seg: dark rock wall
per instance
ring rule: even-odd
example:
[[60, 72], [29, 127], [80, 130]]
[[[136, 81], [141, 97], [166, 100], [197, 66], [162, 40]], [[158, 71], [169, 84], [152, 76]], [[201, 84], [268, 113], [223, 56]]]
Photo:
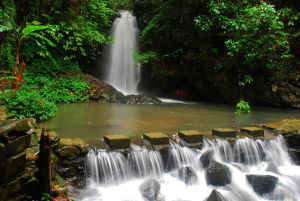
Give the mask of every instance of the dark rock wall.
[[8, 201], [31, 200], [35, 200], [37, 197], [38, 182], [37, 177], [37, 168], [34, 160], [27, 156], [27, 149], [30, 145], [31, 139], [31, 124], [34, 123], [33, 120], [24, 119], [26, 120], [18, 120], [0, 121], [0, 201]]

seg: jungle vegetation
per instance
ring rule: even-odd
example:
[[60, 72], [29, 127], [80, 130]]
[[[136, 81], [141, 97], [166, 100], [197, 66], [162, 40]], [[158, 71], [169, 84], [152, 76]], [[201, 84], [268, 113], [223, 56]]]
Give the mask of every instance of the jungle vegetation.
[[[250, 108], [247, 99], [247, 92], [261, 83], [269, 87], [275, 82], [286, 82], [290, 80], [299, 80], [299, 8], [296, 0], [285, 1], [281, 0], [139, 0], [5, 0], [0, 2], [0, 104], [5, 106], [8, 112], [16, 118], [32, 117], [42, 120], [54, 117], [57, 103], [70, 103], [84, 101], [88, 98], [89, 86], [78, 76], [63, 76], [72, 71], [82, 71], [86, 73], [94, 73], [98, 58], [103, 55], [105, 46], [111, 43], [113, 38], [109, 33], [114, 19], [118, 14], [118, 9], [125, 9], [132, 10], [137, 17], [140, 30], [139, 40], [141, 48], [140, 54], [135, 53], [133, 57], [154, 73], [158, 73], [165, 79], [174, 75], [190, 78], [189, 85], [201, 92], [199, 79], [210, 86], [215, 84], [218, 89], [218, 80], [229, 80], [231, 86], [235, 86], [236, 90], [229, 102], [237, 105], [237, 113], [249, 112]], [[214, 95], [207, 94], [208, 98], [214, 99]]]

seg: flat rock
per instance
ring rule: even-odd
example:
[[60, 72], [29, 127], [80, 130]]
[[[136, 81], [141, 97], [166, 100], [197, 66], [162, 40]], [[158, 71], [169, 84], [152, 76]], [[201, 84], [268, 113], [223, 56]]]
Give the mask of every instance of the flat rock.
[[5, 120], [0, 122], [0, 135], [8, 134], [9, 135], [23, 135], [32, 128], [32, 120], [28, 119], [24, 119], [20, 120]]
[[105, 135], [104, 138], [105, 143], [112, 149], [125, 149], [130, 147], [130, 138], [125, 135], [121, 134], [116, 134], [112, 135]]
[[193, 130], [182, 130], [184, 131], [179, 131], [178, 134], [180, 138], [184, 140], [184, 141], [188, 143], [192, 143], [203, 142], [203, 136], [199, 131]]
[[260, 128], [256, 127], [244, 127], [240, 129], [241, 131], [246, 133], [254, 137], [263, 137], [264, 135], [264, 130]]
[[162, 133], [158, 132], [154, 133], [144, 133], [143, 135], [143, 139], [149, 142], [153, 145], [162, 145], [169, 144], [169, 137], [166, 135]]
[[212, 135], [217, 136], [224, 138], [231, 137], [236, 137], [237, 133], [236, 129], [230, 128], [216, 128], [218, 129], [213, 129], [212, 131]]

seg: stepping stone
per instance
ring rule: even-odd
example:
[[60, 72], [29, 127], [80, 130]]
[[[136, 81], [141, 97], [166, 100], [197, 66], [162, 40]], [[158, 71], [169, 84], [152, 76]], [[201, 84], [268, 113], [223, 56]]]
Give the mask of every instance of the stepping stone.
[[112, 149], [125, 149], [130, 147], [130, 138], [125, 135], [121, 134], [115, 134], [111, 135], [105, 135], [104, 138], [105, 143]]
[[224, 138], [229, 137], [236, 137], [237, 133], [236, 129], [230, 128], [219, 128], [217, 129], [213, 129], [212, 131], [212, 135], [217, 136]]
[[260, 128], [254, 127], [245, 127], [241, 128], [241, 131], [246, 133], [254, 137], [263, 137], [264, 135], [264, 130]]
[[182, 131], [179, 131], [178, 134], [180, 138], [184, 140], [184, 141], [188, 143], [192, 143], [203, 142], [203, 136], [199, 131], [193, 130], [186, 130]]
[[153, 145], [164, 145], [169, 144], [169, 137], [166, 135], [162, 133], [158, 132], [156, 133], [144, 133], [143, 135], [143, 139], [148, 141], [149, 142]]

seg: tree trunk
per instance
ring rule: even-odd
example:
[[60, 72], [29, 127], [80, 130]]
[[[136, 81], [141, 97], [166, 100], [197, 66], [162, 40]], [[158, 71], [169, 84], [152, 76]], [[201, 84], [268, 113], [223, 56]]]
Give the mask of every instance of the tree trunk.
[[49, 133], [47, 135], [43, 135], [45, 134], [45, 130], [43, 127], [40, 140], [40, 145], [39, 164], [39, 172], [40, 192], [40, 196], [43, 197], [43, 194], [47, 193], [48, 194], [51, 196], [51, 147]]

